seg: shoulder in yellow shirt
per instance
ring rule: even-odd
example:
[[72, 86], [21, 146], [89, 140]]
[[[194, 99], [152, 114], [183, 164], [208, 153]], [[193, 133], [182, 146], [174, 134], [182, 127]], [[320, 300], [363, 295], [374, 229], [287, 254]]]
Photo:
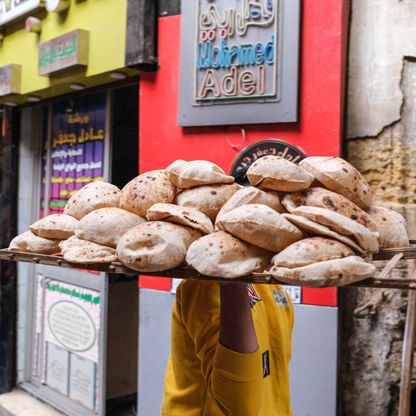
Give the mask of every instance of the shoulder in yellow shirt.
[[219, 321], [220, 301], [219, 288], [217, 282], [185, 281], [178, 287], [172, 315], [171, 351], [166, 372], [164, 398], [161, 416], [291, 416], [288, 366], [291, 354], [291, 337], [293, 326], [293, 306], [285, 290], [280, 285], [248, 285], [248, 294], [252, 310], [253, 320], [260, 349], [251, 354], [242, 354], [223, 347], [219, 342]]

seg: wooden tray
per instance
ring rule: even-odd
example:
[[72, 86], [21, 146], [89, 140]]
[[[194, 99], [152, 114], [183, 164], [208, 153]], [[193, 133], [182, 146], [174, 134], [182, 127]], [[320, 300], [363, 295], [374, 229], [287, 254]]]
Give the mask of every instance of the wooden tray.
[[[85, 264], [71, 263], [66, 261], [60, 256], [55, 256], [11, 251], [7, 249], [0, 249], [0, 261], [9, 261], [31, 263], [65, 268], [89, 270], [131, 276], [143, 275], [196, 280], [201, 280], [230, 281], [230, 279], [208, 277], [199, 273], [194, 269], [186, 265], [166, 271], [158, 272], [138, 272], [131, 269], [118, 262], [114, 262], [110, 264]], [[371, 278], [343, 287], [359, 287], [382, 288], [409, 289], [416, 290], [416, 279]], [[416, 259], [416, 247], [412, 246], [407, 248], [395, 249], [385, 249], [374, 255], [372, 260], [389, 260], [399, 257], [402, 259]], [[249, 283], [278, 284], [278, 283], [285, 284], [276, 280], [267, 272], [263, 273], [254, 273], [249, 276], [233, 279], [233, 281]], [[401, 253], [401, 257], [396, 255]]]

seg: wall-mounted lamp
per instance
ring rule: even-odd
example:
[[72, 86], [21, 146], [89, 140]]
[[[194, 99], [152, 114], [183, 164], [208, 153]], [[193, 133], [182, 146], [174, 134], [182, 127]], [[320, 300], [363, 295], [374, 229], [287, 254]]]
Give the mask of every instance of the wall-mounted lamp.
[[79, 91], [79, 90], [83, 90], [87, 87], [83, 84], [79, 83], [74, 83], [70, 84], [70, 86], [71, 89]]
[[40, 97], [36, 95], [30, 95], [27, 97], [27, 101], [29, 102], [33, 102], [32, 103], [41, 101], [41, 97]]
[[113, 79], [119, 80], [123, 80], [127, 78], [127, 74], [123, 72], [119, 71], [115, 71], [115, 72], [110, 73], [110, 77]]
[[46, 0], [46, 8], [48, 12], [56, 12], [60, 13], [65, 11], [69, 8], [70, 4], [70, 0]]
[[27, 32], [36, 33], [40, 33], [42, 29], [42, 23], [39, 19], [31, 16], [27, 18], [25, 22], [25, 29]]

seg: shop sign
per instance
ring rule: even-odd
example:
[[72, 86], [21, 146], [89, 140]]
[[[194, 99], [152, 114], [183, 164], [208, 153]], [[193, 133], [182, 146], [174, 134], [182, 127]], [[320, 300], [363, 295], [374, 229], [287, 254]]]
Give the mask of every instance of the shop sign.
[[213, 104], [226, 100], [228, 101], [273, 98], [278, 98], [277, 57], [277, 41], [279, 9], [280, 3], [276, 0], [269, 0], [261, 3], [250, 1], [240, 2], [239, 7], [228, 8], [229, 2], [225, 1], [211, 2], [204, 0], [197, 0], [197, 29], [195, 42], [196, 52], [196, 61], [194, 67], [194, 97], [197, 104], [208, 100]]
[[11, 94], [20, 94], [21, 78], [21, 65], [12, 64], [6, 66], [0, 67], [0, 96], [3, 96]]
[[17, 19], [36, 9], [41, 7], [42, 0], [0, 0], [0, 26], [4, 24]]
[[88, 47], [89, 39], [89, 31], [78, 29], [58, 37], [41, 43], [39, 47], [39, 75], [50, 75], [65, 69], [73, 68], [79, 66], [88, 66], [88, 57], [89, 51]]
[[55, 11], [63, 11], [69, 7], [69, 0], [46, 0], [46, 2], [42, 0], [0, 0], [0, 26], [12, 21], [16, 20], [41, 7], [45, 6], [48, 12]]
[[95, 94], [55, 103], [52, 107], [51, 134], [50, 142], [45, 146], [51, 150], [45, 153], [42, 166], [43, 174], [41, 192], [41, 215], [61, 213], [69, 198], [85, 185], [91, 182], [104, 180], [105, 159], [106, 115], [106, 93], [100, 92]]
[[[181, 45], [181, 75], [179, 124], [185, 126], [189, 125], [220, 124], [245, 124], [259, 122], [296, 121], [297, 68], [299, 25], [299, 0], [196, 0], [191, 2], [183, 1], [183, 26]], [[258, 113], [248, 116], [242, 108], [248, 110], [252, 104], [257, 105]], [[263, 105], [261, 111], [259, 105]]]
[[298, 163], [306, 157], [304, 152], [300, 148], [282, 140], [276, 139], [266, 139], [252, 144], [240, 152], [235, 159], [230, 170], [230, 175], [235, 176], [236, 182], [247, 187], [249, 184], [246, 173], [251, 164], [263, 156], [271, 155], [284, 158], [294, 163]]

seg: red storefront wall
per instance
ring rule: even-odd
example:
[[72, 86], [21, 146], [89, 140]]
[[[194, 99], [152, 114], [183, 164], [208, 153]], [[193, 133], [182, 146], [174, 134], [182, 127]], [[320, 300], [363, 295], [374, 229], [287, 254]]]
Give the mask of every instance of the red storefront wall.
[[[181, 16], [159, 17], [158, 46], [160, 70], [154, 73], [143, 74], [140, 81], [139, 166], [140, 172], [163, 168], [176, 159], [192, 160], [197, 159], [206, 159], [216, 163], [228, 171], [239, 150], [254, 142], [268, 138], [278, 138], [301, 147], [308, 156], [319, 155], [339, 155], [343, 129], [345, 69], [348, 24], [349, 2], [340, 0], [318, 3], [312, 0], [304, 0], [301, 23], [299, 121], [295, 123], [222, 127], [180, 128], [177, 124], [179, 76], [180, 28]], [[337, 306], [337, 289], [314, 289], [304, 288], [301, 303], [318, 305]], [[170, 279], [143, 277], [140, 280], [140, 287], [161, 290], [170, 290]], [[243, 143], [242, 126], [246, 132], [246, 139]]]

